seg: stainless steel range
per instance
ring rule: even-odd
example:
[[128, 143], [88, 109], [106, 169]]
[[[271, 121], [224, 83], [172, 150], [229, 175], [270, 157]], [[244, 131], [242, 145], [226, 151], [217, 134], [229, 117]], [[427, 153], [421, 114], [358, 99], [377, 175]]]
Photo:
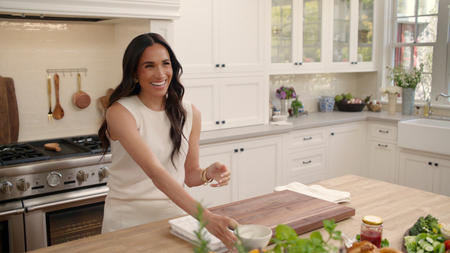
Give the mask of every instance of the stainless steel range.
[[[102, 158], [100, 153], [101, 146], [97, 136], [79, 136], [69, 138], [40, 141], [6, 145], [0, 145], [0, 252], [21, 252], [33, 250], [98, 234], [101, 232], [104, 201], [108, 191], [106, 184], [108, 180], [108, 167], [111, 163], [111, 157], [109, 153]], [[47, 143], [58, 143], [61, 151], [48, 150], [43, 146]]]

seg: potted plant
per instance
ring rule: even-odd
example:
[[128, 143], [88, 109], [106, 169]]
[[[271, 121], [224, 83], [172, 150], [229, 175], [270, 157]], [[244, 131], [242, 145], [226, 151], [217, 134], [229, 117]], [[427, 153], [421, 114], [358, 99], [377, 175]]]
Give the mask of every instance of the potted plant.
[[276, 91], [275, 97], [278, 99], [280, 99], [281, 107], [281, 115], [289, 115], [288, 111], [289, 103], [288, 105], [289, 100], [297, 97], [296, 93], [293, 87], [287, 87], [283, 85], [278, 89]]
[[412, 115], [413, 110], [414, 106], [415, 94], [415, 90], [417, 86], [420, 82], [422, 77], [424, 64], [423, 63], [419, 65], [419, 68], [415, 67], [411, 70], [407, 70], [402, 66], [398, 66], [393, 68], [387, 67], [389, 74], [387, 77], [389, 80], [393, 81], [395, 85], [402, 88], [402, 114], [407, 115]]
[[294, 101], [292, 101], [291, 105], [293, 117], [298, 117], [299, 115], [299, 111], [301, 107], [302, 109], [302, 102], [298, 100], [298, 96], [297, 96]]

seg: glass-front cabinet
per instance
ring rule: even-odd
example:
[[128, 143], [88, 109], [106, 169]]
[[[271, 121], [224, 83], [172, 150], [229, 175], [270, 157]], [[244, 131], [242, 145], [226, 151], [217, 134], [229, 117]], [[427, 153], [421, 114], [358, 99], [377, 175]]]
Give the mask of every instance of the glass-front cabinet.
[[332, 36], [330, 46], [331, 50], [329, 55], [330, 69], [344, 69], [347, 71], [354, 71], [364, 69], [370, 70], [374, 69], [374, 31], [375, 17], [374, 13], [375, 9], [374, 0], [330, 0], [333, 2], [330, 5], [332, 17], [332, 29], [331, 34]]
[[299, 73], [306, 71], [310, 72], [316, 70], [319, 72], [325, 70], [325, 40], [326, 32], [324, 28], [326, 23], [325, 15], [326, 11], [326, 2], [329, 0], [271, 0], [271, 37], [270, 70], [276, 73], [276, 71], [282, 72]]

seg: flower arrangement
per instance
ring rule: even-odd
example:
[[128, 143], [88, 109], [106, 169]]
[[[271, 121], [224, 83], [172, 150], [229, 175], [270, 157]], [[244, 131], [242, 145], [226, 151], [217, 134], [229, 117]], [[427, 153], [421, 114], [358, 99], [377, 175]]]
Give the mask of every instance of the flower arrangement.
[[380, 88], [380, 92], [382, 96], [384, 96], [388, 94], [400, 94], [402, 91], [402, 87], [398, 86], [388, 86], [386, 87], [384, 86]]
[[410, 88], [415, 89], [418, 84], [420, 83], [424, 65], [422, 62], [419, 66], [419, 68], [415, 67], [411, 70], [407, 70], [403, 68], [403, 66], [394, 67], [394, 68], [387, 67], [389, 74], [387, 77], [389, 80], [394, 81], [394, 85], [396, 85], [403, 88]]
[[280, 88], [276, 90], [276, 94], [275, 95], [277, 99], [287, 99], [296, 98], [297, 96], [295, 91], [293, 87], [289, 87], [281, 86]]

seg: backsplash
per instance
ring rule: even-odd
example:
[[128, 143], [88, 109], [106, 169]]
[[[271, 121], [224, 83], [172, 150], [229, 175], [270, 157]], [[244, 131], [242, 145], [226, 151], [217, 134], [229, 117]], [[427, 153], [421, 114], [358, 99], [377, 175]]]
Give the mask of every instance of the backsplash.
[[[131, 30], [122, 24], [102, 23], [40, 22], [8, 21], [0, 21], [0, 75], [4, 77], [11, 77], [14, 81], [19, 113], [20, 126], [19, 131], [19, 141], [24, 141], [64, 137], [97, 133], [99, 127], [102, 121], [102, 115], [97, 106], [97, 99], [105, 95], [108, 88], [115, 88], [121, 79], [121, 60], [126, 44], [141, 31], [149, 32], [148, 19], [142, 29]], [[91, 97], [91, 104], [86, 109], [80, 109], [72, 103], [72, 96], [78, 91], [77, 76], [75, 72], [58, 73], [60, 80], [60, 103], [64, 111], [64, 117], [60, 120], [48, 121], [49, 99], [47, 85], [47, 69], [76, 69], [84, 67], [88, 70], [86, 74], [81, 71], [81, 89]], [[52, 80], [51, 87], [52, 111], [56, 104], [54, 85], [54, 74], [50, 73]]]
[[377, 72], [371, 72], [369, 73], [345, 73], [309, 74], [287, 75], [278, 75], [270, 76], [270, 101], [278, 108], [280, 108], [280, 103], [275, 97], [275, 92], [281, 85], [294, 87], [299, 99], [303, 104], [306, 110], [310, 112], [315, 112], [319, 111], [318, 100], [322, 95], [333, 96], [343, 93], [351, 93], [360, 98], [365, 98], [365, 96], [373, 94], [373, 97], [376, 97], [376, 92]]

